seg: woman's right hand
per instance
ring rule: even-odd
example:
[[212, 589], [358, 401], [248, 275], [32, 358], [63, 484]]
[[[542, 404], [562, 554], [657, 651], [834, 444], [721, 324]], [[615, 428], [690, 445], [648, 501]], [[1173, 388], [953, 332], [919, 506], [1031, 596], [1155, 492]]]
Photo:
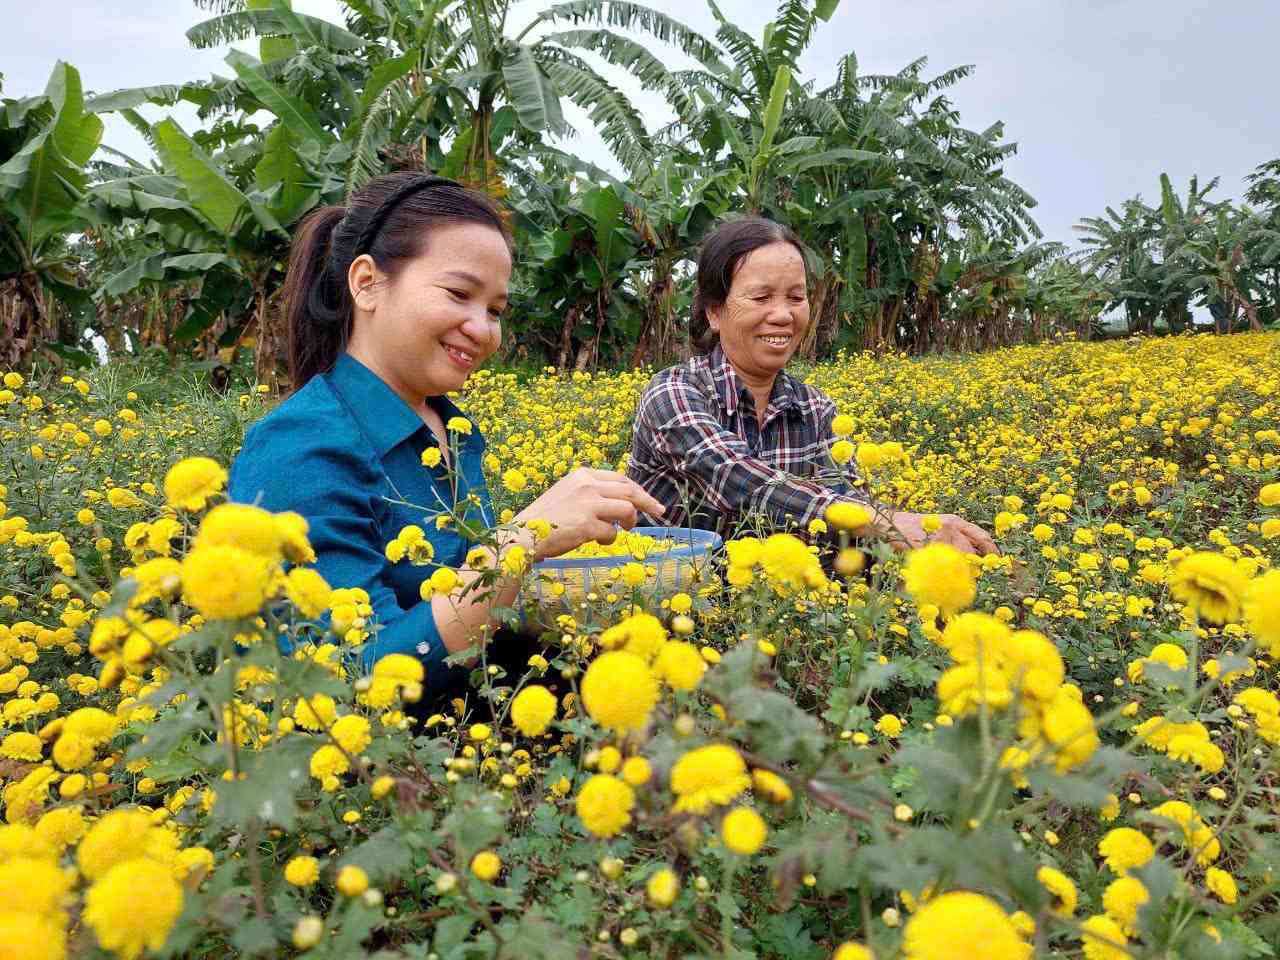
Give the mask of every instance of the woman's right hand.
[[517, 515], [514, 519], [525, 524], [536, 519], [544, 520], [552, 526], [549, 535], [534, 547], [535, 559], [559, 556], [588, 541], [611, 543], [616, 537], [618, 527], [629, 529], [635, 525], [639, 510], [656, 517], [665, 513], [665, 507], [632, 480], [617, 472], [579, 467], [558, 481]]

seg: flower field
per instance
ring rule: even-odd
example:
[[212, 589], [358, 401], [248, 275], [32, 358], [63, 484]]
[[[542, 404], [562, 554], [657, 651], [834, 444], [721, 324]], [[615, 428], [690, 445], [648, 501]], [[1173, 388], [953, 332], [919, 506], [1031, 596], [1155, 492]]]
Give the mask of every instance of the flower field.
[[[1280, 335], [1246, 334], [1038, 346], [930, 360], [855, 355], [805, 371], [844, 414], [836, 462], [855, 457], [880, 503], [921, 512], [956, 512], [993, 530], [1003, 553], [977, 561], [935, 545], [905, 554], [849, 537], [859, 518], [837, 511], [811, 532], [833, 555], [767, 530], [729, 542], [724, 565], [683, 593], [664, 595], [637, 539], [608, 584], [554, 620], [524, 676], [478, 661], [472, 698], [427, 706], [418, 661], [388, 656], [362, 676], [348, 655], [377, 628], [360, 593], [318, 577], [301, 519], [223, 503], [224, 469], [244, 427], [274, 401], [258, 391], [218, 398], [198, 389], [131, 382], [117, 367], [45, 384], [6, 374], [0, 394], [0, 957], [276, 956], [413, 958], [774, 956], [799, 958], [1268, 957], [1280, 950], [1277, 816], [1280, 811]], [[489, 439], [489, 479], [499, 508], [517, 510], [574, 465], [620, 466], [645, 373], [517, 376], [481, 371], [458, 402]], [[424, 596], [458, 589], [407, 532], [387, 555], [422, 568]]]

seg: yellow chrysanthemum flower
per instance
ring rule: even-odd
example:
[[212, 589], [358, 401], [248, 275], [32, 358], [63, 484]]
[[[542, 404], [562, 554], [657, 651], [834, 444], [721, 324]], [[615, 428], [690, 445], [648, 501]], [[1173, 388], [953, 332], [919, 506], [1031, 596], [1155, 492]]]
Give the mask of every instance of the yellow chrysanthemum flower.
[[1249, 581], [1235, 561], [1222, 554], [1200, 551], [1182, 558], [1173, 569], [1170, 578], [1170, 593], [1176, 599], [1190, 606], [1200, 618], [1210, 623], [1220, 624], [1240, 619], [1242, 599]]
[[727, 848], [737, 854], [749, 856], [758, 852], [766, 840], [768, 831], [765, 822], [755, 810], [745, 806], [733, 809], [723, 818], [721, 826], [721, 838]]
[[630, 813], [635, 803], [634, 791], [629, 784], [609, 774], [596, 774], [589, 778], [579, 791], [575, 802], [576, 811], [584, 826], [590, 833], [602, 837], [612, 837], [622, 831], [631, 821]]
[[615, 732], [623, 733], [644, 728], [659, 694], [657, 681], [643, 658], [625, 651], [609, 651], [598, 656], [590, 665], [584, 675], [581, 686], [581, 697], [583, 705], [594, 721]]
[[555, 696], [545, 687], [537, 684], [527, 686], [518, 693], [512, 702], [510, 714], [512, 722], [525, 736], [537, 736], [543, 734], [556, 715], [558, 704]]
[[[113, 952], [122, 960], [133, 960], [145, 950], [161, 950], [182, 909], [183, 892], [171, 869], [148, 859], [134, 859], [118, 864], [92, 885], [86, 895], [84, 917], [85, 923], [93, 929], [100, 945]], [[138, 896], [139, 891], [147, 891], [145, 896]]]
[[964, 554], [951, 545], [943, 543], [933, 543], [910, 552], [902, 569], [905, 588], [917, 605], [933, 605], [945, 616], [950, 616], [970, 606], [976, 597], [976, 580], [973, 570]]
[[678, 812], [706, 813], [712, 806], [728, 804], [751, 785], [751, 781], [742, 758], [736, 749], [726, 744], [712, 744], [689, 751], [677, 760], [671, 771], [671, 789], [677, 798], [673, 809]]
[[188, 510], [202, 510], [210, 498], [222, 491], [227, 479], [227, 472], [219, 463], [207, 457], [190, 457], [179, 462], [169, 469], [163, 483], [166, 499], [171, 507]]
[[1024, 941], [1005, 912], [991, 898], [969, 891], [952, 891], [931, 899], [912, 915], [904, 930], [902, 948], [904, 960], [972, 960], [975, 956], [993, 960], [1029, 960], [1033, 955], [1033, 947]]

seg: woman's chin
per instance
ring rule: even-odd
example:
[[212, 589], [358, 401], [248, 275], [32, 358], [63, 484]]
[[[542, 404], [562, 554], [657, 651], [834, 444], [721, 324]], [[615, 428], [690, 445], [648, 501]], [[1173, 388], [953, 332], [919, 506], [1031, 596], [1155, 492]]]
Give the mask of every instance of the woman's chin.
[[758, 367], [762, 370], [777, 373], [782, 371], [794, 354], [794, 349], [788, 348], [782, 351], [770, 349], [756, 352], [755, 356]]
[[470, 374], [470, 370], [464, 371], [455, 364], [448, 361], [432, 365], [427, 378], [432, 386], [427, 392], [428, 396], [443, 395], [449, 392], [461, 390]]

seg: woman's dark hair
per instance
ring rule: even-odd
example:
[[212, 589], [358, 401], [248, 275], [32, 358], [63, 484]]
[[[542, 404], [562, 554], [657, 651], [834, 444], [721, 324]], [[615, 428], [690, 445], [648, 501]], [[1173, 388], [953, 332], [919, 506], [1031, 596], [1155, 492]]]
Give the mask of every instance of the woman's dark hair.
[[790, 243], [804, 258], [804, 247], [798, 235], [787, 226], [765, 218], [753, 216], [730, 220], [719, 225], [704, 239], [699, 254], [690, 328], [691, 341], [695, 349], [703, 353], [710, 352], [719, 337], [710, 327], [707, 311], [723, 305], [727, 299], [734, 275], [745, 257], [758, 248], [779, 242]]
[[399, 172], [375, 177], [351, 197], [349, 206], [325, 206], [311, 213], [302, 224], [293, 242], [284, 289], [285, 310], [288, 332], [288, 357], [293, 389], [298, 389], [316, 375], [328, 371], [345, 348], [351, 333], [354, 309], [347, 278], [351, 263], [361, 254], [369, 254], [381, 272], [393, 278], [403, 264], [424, 252], [432, 227], [460, 223], [476, 223], [497, 229], [511, 249], [511, 235], [496, 205], [487, 197], [447, 179], [410, 172]]

